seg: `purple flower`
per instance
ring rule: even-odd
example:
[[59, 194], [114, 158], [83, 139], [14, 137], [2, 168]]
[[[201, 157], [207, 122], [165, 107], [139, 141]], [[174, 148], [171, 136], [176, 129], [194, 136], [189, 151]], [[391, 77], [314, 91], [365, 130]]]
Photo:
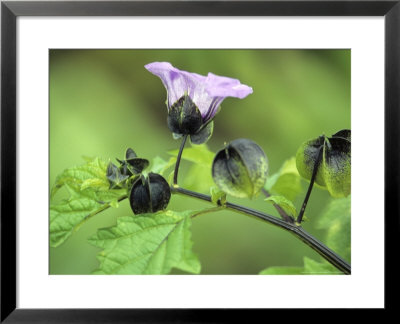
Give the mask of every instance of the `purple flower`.
[[[197, 110], [200, 118], [196, 123], [193, 116], [190, 121], [192, 127], [188, 130], [187, 128], [177, 127], [175, 122], [172, 128], [169, 121], [170, 129], [174, 132], [180, 134], [190, 134], [194, 133], [210, 122], [217, 113], [222, 102], [227, 97], [235, 97], [241, 99], [252, 93], [252, 88], [246, 85], [241, 84], [239, 80], [220, 76], [210, 73], [206, 76], [179, 70], [167, 62], [153, 62], [145, 66], [146, 69], [161, 79], [167, 91], [167, 105], [169, 113], [174, 115], [174, 118], [181, 114], [182, 109], [185, 109], [192, 114]], [[180, 120], [180, 125], [185, 121]], [[174, 109], [180, 110], [174, 113]]]

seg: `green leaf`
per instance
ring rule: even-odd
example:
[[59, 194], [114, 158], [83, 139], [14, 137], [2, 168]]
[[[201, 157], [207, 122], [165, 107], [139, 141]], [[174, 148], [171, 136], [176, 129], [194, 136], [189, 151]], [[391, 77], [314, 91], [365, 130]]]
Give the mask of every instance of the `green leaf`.
[[107, 189], [109, 187], [109, 183], [107, 180], [98, 178], [93, 178], [85, 180], [84, 180], [81, 185], [81, 190], [83, 190], [89, 188], [95, 188], [95, 187], [103, 189]]
[[83, 165], [73, 167], [62, 172], [57, 178], [51, 193], [51, 199], [61, 187], [65, 187], [69, 195], [68, 198], [57, 202], [50, 201], [50, 225], [50, 247], [57, 247], [67, 239], [85, 222], [93, 216], [102, 211], [110, 207], [118, 207], [118, 201], [124, 197], [127, 193], [126, 189], [120, 189], [108, 190], [108, 180], [106, 176], [107, 163], [97, 158]]
[[318, 275], [321, 274], [343, 274], [342, 272], [329, 263], [325, 261], [321, 262], [318, 262], [309, 258], [305, 257], [304, 258], [304, 271], [308, 274]]
[[157, 156], [152, 160], [151, 172], [159, 174], [165, 176], [166, 171], [170, 168], [175, 165], [176, 159], [175, 157], [172, 157], [167, 161], [158, 156]]
[[183, 187], [187, 188], [187, 189], [204, 193], [209, 193], [210, 188], [215, 185], [212, 177], [211, 172], [210, 166], [207, 167], [201, 164], [193, 164], [184, 175], [180, 175], [181, 178], [180, 183], [182, 183]]
[[74, 187], [84, 189], [91, 187], [101, 189], [110, 185], [106, 176], [106, 172], [108, 163], [98, 158], [94, 158], [85, 164], [77, 166], [72, 167], [63, 171], [56, 179], [54, 184], [51, 190], [51, 198], [53, 198], [56, 193], [64, 184], [68, 184]]
[[[193, 163], [188, 170], [184, 175], [185, 176], [180, 175], [181, 179], [180, 182], [185, 188], [199, 192], [208, 193], [210, 189], [209, 188], [215, 184], [212, 178], [211, 171], [212, 162], [214, 158], [214, 153], [208, 149], [207, 145], [203, 144], [201, 145], [195, 145], [191, 147], [185, 148], [183, 152], [182, 159]], [[174, 151], [167, 152], [175, 157], [178, 153], [178, 150], [174, 150]]]
[[201, 266], [197, 257], [192, 251], [191, 230], [190, 232], [191, 218], [205, 211], [186, 211], [182, 212], [162, 211], [157, 213], [136, 215], [118, 218], [117, 226], [98, 230], [97, 234], [88, 240], [94, 246], [104, 249], [97, 255], [100, 262], [99, 269], [93, 273], [97, 274], [168, 274], [174, 268], [196, 274], [200, 273]]
[[[216, 154], [211, 151], [208, 148], [206, 144], [201, 144], [203, 145], [195, 145], [191, 147], [185, 148], [182, 155], [182, 159], [198, 164], [200, 164], [207, 167], [211, 170], [212, 161], [213, 161], [215, 155]], [[169, 154], [176, 157], [178, 155], [179, 151], [180, 150], [172, 150], [174, 151], [169, 151], [168, 154]]]
[[219, 204], [224, 205], [226, 201], [226, 193], [215, 186], [212, 186], [210, 189], [211, 198], [211, 202], [215, 204], [221, 203]]
[[118, 200], [114, 200], [110, 202], [109, 205], [114, 208], [119, 208], [119, 204]]
[[126, 190], [113, 190], [102, 192], [101, 191], [97, 192], [92, 189], [87, 189], [83, 190], [77, 189], [65, 183], [64, 185], [70, 194], [70, 198], [57, 203], [50, 203], [50, 247], [56, 247], [60, 245], [84, 223], [89, 218], [111, 206], [116, 206], [118, 200], [126, 194]]
[[267, 198], [264, 200], [271, 203], [279, 205], [286, 213], [287, 214], [290, 216], [296, 217], [297, 215], [297, 211], [295, 207], [292, 202], [283, 196], [271, 196]]
[[318, 228], [327, 230], [326, 239], [326, 245], [347, 261], [351, 261], [351, 196], [345, 197], [347, 198], [332, 199], [325, 210], [320, 217], [318, 223]]
[[263, 275], [298, 275], [305, 274], [304, 272], [304, 268], [302, 267], [270, 267], [268, 268], [263, 270], [258, 274]]
[[303, 189], [301, 182], [301, 178], [297, 170], [296, 165], [296, 160], [294, 156], [284, 162], [280, 170], [276, 173], [269, 177], [264, 188], [273, 195], [279, 195], [283, 196], [292, 201], [294, 201], [297, 196], [302, 193]]
[[304, 267], [270, 267], [261, 271], [259, 274], [262, 275], [324, 275], [343, 274], [342, 272], [330, 264], [326, 262], [318, 262], [307, 257], [303, 258]]

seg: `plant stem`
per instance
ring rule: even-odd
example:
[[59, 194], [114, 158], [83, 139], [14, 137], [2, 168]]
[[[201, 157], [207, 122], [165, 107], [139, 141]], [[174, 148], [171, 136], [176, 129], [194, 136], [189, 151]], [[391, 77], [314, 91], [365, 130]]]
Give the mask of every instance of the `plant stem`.
[[[351, 274], [351, 266], [337, 254], [331, 250], [321, 242], [308, 233], [300, 226], [290, 223], [268, 214], [246, 207], [232, 203], [226, 201], [225, 206], [226, 209], [239, 213], [256, 217], [288, 231], [297, 237], [303, 242], [309, 246], [334, 266], [346, 274]], [[171, 188], [172, 193], [176, 193], [211, 202], [211, 197], [207, 195], [195, 192], [183, 188], [175, 187]]]
[[178, 186], [177, 182], [178, 178], [178, 174], [180, 162], [183, 151], [188, 135], [186, 133], [183, 138], [181, 144], [177, 158], [175, 166], [173, 182], [173, 186], [175, 187]]
[[320, 163], [322, 155], [323, 147], [324, 146], [321, 146], [318, 151], [317, 159], [316, 160], [314, 166], [312, 175], [308, 189], [299, 214], [296, 221], [299, 224], [301, 224], [306, 207], [312, 190]]
[[[294, 218], [286, 213], [279, 205], [274, 203], [273, 205], [274, 207], [278, 212], [281, 216], [283, 220], [292, 224], [294, 224]], [[267, 190], [263, 188], [262, 191], [263, 193], [267, 198], [271, 196], [271, 195]]]

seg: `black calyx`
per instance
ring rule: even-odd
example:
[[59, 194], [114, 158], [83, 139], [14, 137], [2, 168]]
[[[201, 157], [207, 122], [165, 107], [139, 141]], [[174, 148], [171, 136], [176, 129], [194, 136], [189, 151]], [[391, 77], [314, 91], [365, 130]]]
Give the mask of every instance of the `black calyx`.
[[122, 173], [118, 167], [111, 162], [110, 162], [107, 167], [106, 176], [109, 181], [110, 186], [109, 189], [117, 189], [125, 187], [126, 181], [129, 177], [129, 175], [125, 174]]
[[121, 160], [117, 158], [116, 160], [120, 163], [119, 168], [111, 162], [109, 163], [106, 176], [109, 181], [110, 185], [110, 189], [119, 188], [130, 188], [130, 186], [144, 170], [148, 167], [149, 163], [148, 159], [139, 158], [136, 154], [132, 148], [127, 148], [125, 155], [125, 159]]
[[192, 100], [188, 95], [184, 95], [169, 108], [168, 118], [167, 120], [169, 129], [176, 134], [187, 135], [187, 134], [191, 135], [195, 134], [199, 131], [203, 124], [203, 120], [200, 112], [198, 108]]
[[165, 179], [161, 175], [153, 173], [149, 173], [147, 177], [142, 176], [137, 179], [133, 184], [131, 190], [129, 198], [132, 211], [136, 214], [153, 213], [165, 209], [168, 205], [171, 195], [170, 187]]

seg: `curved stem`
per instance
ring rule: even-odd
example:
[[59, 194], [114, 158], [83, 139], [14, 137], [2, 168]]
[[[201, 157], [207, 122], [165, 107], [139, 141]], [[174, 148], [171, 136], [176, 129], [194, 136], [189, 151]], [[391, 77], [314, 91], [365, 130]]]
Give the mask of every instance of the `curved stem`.
[[318, 151], [317, 159], [316, 160], [314, 166], [312, 175], [308, 189], [299, 214], [296, 221], [299, 224], [301, 224], [304, 213], [312, 190], [320, 163], [322, 155], [323, 146], [321, 146]]
[[173, 182], [174, 187], [177, 186], [178, 173], [179, 169], [180, 162], [183, 151], [188, 135], [184, 135], [183, 139], [182, 140], [181, 144], [177, 158], [175, 166]]
[[302, 240], [302, 241], [313, 249], [338, 269], [342, 271], [346, 274], [351, 274], [351, 266], [343, 259], [325, 245], [310, 234], [306, 231], [300, 226], [296, 226], [293, 234]]
[[[284, 229], [287, 230], [313, 249], [334, 266], [346, 274], [351, 274], [351, 266], [337, 254], [307, 232], [301, 227], [290, 223], [268, 214], [246, 207], [232, 203], [226, 201], [225, 208], [239, 213], [256, 217], [262, 220]], [[176, 193], [211, 202], [211, 197], [207, 195], [195, 192], [182, 188], [173, 187], [171, 189], [172, 193]]]

